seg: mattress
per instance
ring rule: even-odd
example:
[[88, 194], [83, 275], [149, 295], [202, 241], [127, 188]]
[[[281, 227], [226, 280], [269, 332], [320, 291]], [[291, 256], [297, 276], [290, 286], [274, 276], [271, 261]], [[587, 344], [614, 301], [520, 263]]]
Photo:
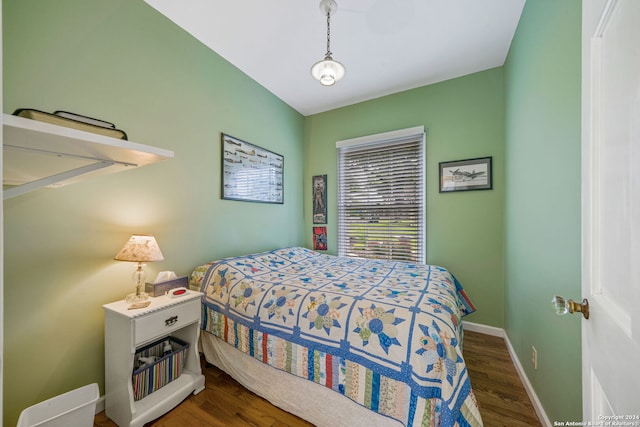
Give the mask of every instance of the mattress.
[[[461, 318], [475, 309], [456, 278], [443, 267], [400, 262], [341, 258], [300, 248], [285, 248], [272, 251], [216, 261], [196, 268], [191, 277], [205, 295], [203, 302], [203, 329], [235, 349], [264, 364], [321, 386], [342, 398], [347, 398], [367, 409], [406, 426], [481, 426], [482, 422], [462, 355], [462, 335]], [[329, 408], [325, 402], [316, 402], [320, 408]]]

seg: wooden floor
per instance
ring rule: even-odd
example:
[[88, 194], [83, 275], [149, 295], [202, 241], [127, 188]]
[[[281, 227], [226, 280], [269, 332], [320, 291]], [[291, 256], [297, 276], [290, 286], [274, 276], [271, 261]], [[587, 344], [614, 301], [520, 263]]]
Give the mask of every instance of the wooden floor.
[[[541, 426], [535, 414], [533, 407], [514, 367], [505, 344], [502, 338], [466, 331], [464, 338], [464, 355], [475, 394], [479, 404], [485, 427], [530, 427]], [[212, 366], [203, 368], [206, 380], [206, 389], [197, 395], [191, 395], [176, 408], [162, 417], [146, 425], [155, 427], [238, 426], [275, 427], [295, 427], [312, 425], [276, 407], [245, 389], [223, 372]], [[101, 427], [117, 426], [102, 413], [96, 415], [94, 426]]]
[[533, 427], [542, 426], [536, 415], [527, 393], [513, 364], [503, 338], [465, 331], [463, 342], [463, 355], [468, 369], [472, 387], [478, 402], [485, 427]]

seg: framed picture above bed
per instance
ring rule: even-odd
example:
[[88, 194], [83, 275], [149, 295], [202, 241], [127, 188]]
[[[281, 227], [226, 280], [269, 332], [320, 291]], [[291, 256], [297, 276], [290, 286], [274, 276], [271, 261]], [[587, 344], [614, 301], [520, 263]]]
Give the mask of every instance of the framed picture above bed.
[[327, 244], [327, 231], [326, 226], [317, 226], [313, 228], [313, 246], [314, 250], [318, 250], [325, 251], [328, 249]]
[[492, 157], [479, 158], [442, 162], [439, 163], [440, 193], [449, 192], [475, 190], [483, 190], [492, 189]]
[[226, 134], [222, 133], [222, 168], [222, 199], [253, 202], [284, 204], [284, 182], [283, 178], [284, 166], [284, 157], [273, 152]]
[[317, 175], [312, 178], [313, 200], [313, 224], [327, 224], [327, 195], [326, 191], [327, 183], [327, 175]]

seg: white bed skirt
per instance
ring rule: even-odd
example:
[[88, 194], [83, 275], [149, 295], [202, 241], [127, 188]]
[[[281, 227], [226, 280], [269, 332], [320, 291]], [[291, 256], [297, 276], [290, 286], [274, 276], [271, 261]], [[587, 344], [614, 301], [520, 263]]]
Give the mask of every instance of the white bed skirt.
[[402, 427], [400, 422], [371, 411], [340, 394], [319, 384], [295, 376], [267, 365], [236, 349], [214, 335], [201, 331], [201, 344], [206, 360], [227, 373], [246, 388], [268, 400], [274, 405], [303, 419], [319, 427]]

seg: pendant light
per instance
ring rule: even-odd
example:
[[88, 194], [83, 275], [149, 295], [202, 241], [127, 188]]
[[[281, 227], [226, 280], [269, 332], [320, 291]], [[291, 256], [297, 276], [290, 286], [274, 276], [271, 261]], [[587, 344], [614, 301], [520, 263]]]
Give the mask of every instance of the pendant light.
[[315, 63], [311, 69], [311, 73], [315, 79], [319, 80], [322, 85], [327, 86], [331, 86], [345, 75], [345, 67], [339, 62], [332, 59], [330, 48], [330, 20], [331, 14], [336, 12], [338, 6], [335, 0], [321, 0], [320, 5], [320, 9], [327, 18], [327, 51], [324, 59]]

